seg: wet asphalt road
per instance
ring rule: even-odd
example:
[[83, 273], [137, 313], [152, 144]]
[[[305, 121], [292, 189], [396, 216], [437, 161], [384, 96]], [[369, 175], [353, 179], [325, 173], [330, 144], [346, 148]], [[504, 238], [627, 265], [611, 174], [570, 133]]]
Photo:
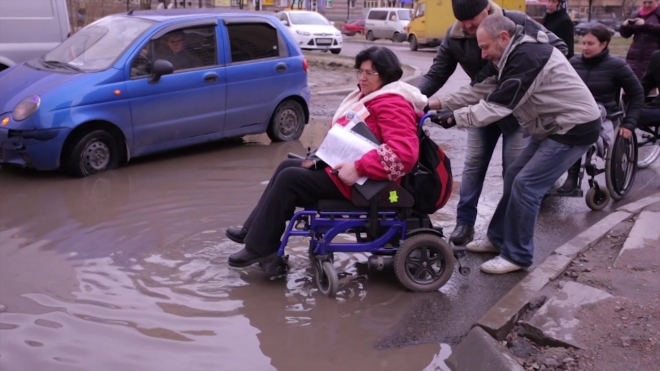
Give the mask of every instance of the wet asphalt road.
[[[241, 247], [225, 239], [224, 229], [243, 222], [277, 164], [290, 152], [304, 153], [306, 146], [317, 147], [325, 134], [328, 117], [343, 97], [314, 97], [315, 111], [319, 116], [312, 121], [299, 141], [271, 145], [264, 135], [210, 144], [139, 159], [118, 170], [83, 179], [71, 179], [59, 174], [0, 169], [0, 370], [50, 369], [55, 370], [121, 369], [140, 370], [204, 370], [221, 368], [235, 370], [445, 370], [442, 361], [450, 353], [447, 345], [459, 340], [476, 320], [526, 273], [490, 277], [479, 272], [478, 266], [486, 257], [470, 255], [466, 261], [473, 273], [465, 278], [456, 273], [438, 293], [417, 294], [404, 291], [391, 272], [366, 272], [366, 254], [336, 254], [336, 268], [345, 273], [337, 300], [331, 300], [317, 293], [306, 255], [306, 242], [299, 238], [290, 244], [292, 270], [286, 278], [271, 280], [256, 268], [230, 269], [222, 262]], [[660, 160], [650, 169], [640, 171], [632, 195], [602, 212], [590, 212], [582, 199], [550, 199], [544, 203], [537, 227], [535, 264], [543, 260], [551, 251], [620, 206], [660, 190]], [[462, 168], [465, 131], [430, 128], [433, 138], [442, 145], [452, 160], [456, 191], [445, 208], [433, 216], [435, 221], [452, 232]], [[500, 147], [496, 148], [480, 203], [477, 230], [483, 231], [502, 191]], [[392, 47], [403, 62], [427, 69], [434, 52], [409, 52], [405, 45]], [[451, 92], [467, 80], [460, 73], [440, 93]], [[367, 44], [346, 44], [341, 54], [353, 55]]]

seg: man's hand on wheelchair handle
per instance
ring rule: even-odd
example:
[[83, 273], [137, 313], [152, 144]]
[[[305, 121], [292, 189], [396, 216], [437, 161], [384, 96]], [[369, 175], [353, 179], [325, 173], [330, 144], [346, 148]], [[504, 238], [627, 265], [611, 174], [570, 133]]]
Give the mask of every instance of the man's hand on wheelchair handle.
[[338, 171], [337, 175], [343, 182], [349, 186], [354, 185], [360, 177], [355, 166], [354, 161], [349, 163], [343, 163], [338, 165], [333, 169], [333, 173]]
[[447, 111], [443, 112], [440, 112], [430, 118], [431, 122], [435, 123], [441, 126], [446, 129], [448, 129], [456, 125], [456, 123], [453, 112], [451, 111]]

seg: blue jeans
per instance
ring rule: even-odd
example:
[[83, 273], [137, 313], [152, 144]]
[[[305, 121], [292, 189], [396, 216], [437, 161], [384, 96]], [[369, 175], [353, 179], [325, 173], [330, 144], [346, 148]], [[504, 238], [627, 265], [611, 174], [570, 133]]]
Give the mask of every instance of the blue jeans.
[[504, 192], [490, 223], [487, 236], [494, 246], [500, 250], [500, 255], [507, 260], [522, 267], [527, 267], [532, 264], [534, 249], [533, 239], [537, 217], [543, 197], [559, 178], [573, 164], [584, 155], [591, 145], [584, 145], [578, 146], [562, 144], [551, 139], [539, 140], [531, 139], [529, 144], [520, 155], [507, 170], [504, 179]]
[[529, 142], [528, 138], [523, 138], [522, 128], [504, 135], [495, 123], [485, 127], [468, 129], [467, 146], [460, 190], [460, 197], [457, 208], [457, 224], [474, 226], [477, 215], [477, 206], [491, 158], [500, 136], [503, 136], [502, 156], [503, 176], [506, 170], [522, 152]]

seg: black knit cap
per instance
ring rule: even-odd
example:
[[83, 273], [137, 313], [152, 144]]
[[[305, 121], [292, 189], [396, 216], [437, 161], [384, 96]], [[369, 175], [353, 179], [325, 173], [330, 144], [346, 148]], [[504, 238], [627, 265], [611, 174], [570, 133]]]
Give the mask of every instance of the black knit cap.
[[486, 8], [489, 4], [489, 0], [452, 0], [452, 7], [455, 18], [460, 21], [464, 21], [469, 20], [474, 18]]

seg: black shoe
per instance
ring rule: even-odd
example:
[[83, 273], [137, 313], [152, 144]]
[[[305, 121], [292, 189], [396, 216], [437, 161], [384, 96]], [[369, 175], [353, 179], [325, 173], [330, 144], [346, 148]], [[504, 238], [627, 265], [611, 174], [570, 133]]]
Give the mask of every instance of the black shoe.
[[573, 175], [569, 174], [566, 180], [563, 185], [556, 190], [557, 193], [570, 193], [577, 189], [578, 183], [578, 179], [577, 175]]
[[244, 248], [239, 251], [229, 256], [228, 261], [229, 266], [234, 267], [243, 267], [268, 260], [272, 258], [273, 254], [267, 256], [263, 256], [258, 254], [251, 251], [246, 248]]
[[226, 231], [226, 236], [232, 241], [241, 244], [245, 243], [244, 242], [244, 240], [247, 234], [246, 230], [242, 228], [235, 228], [231, 227], [233, 228], [228, 228]]
[[471, 242], [474, 238], [474, 227], [469, 225], [458, 224], [452, 233], [450, 237], [450, 241], [455, 245], [463, 246]]

